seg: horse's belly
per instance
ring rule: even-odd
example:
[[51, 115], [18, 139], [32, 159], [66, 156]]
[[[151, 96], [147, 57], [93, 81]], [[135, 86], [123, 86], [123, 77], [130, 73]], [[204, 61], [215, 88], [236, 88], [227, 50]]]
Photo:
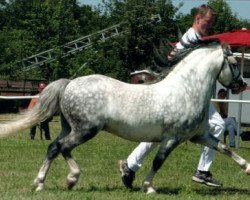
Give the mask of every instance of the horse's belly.
[[154, 126], [152, 125], [134, 126], [128, 126], [124, 124], [116, 124], [114, 125], [109, 125], [104, 129], [107, 130], [109, 132], [114, 134], [125, 139], [132, 140], [130, 141], [147, 142], [160, 142], [162, 137], [163, 129], [159, 124], [159, 126], [155, 125]]

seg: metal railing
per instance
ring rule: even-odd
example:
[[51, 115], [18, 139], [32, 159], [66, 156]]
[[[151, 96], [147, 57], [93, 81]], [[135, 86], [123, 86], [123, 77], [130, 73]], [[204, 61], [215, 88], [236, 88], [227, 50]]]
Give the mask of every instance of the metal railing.
[[[93, 44], [93, 41], [99, 41], [104, 42], [109, 39], [118, 36], [127, 32], [127, 27], [125, 27], [126, 23], [121, 23], [110, 27], [94, 33], [77, 39], [67, 43], [58, 48], [63, 50], [63, 54], [62, 57], [66, 57], [82, 50], [89, 47]], [[22, 66], [23, 68], [28, 69], [32, 68], [36, 66], [40, 66], [46, 63], [50, 63], [56, 59], [56, 50], [54, 49], [51, 49], [44, 51], [26, 58], [18, 62], [18, 64]], [[149, 20], [148, 24], [153, 23], [157, 23], [161, 22], [161, 18], [159, 14], [155, 14], [157, 15], [152, 15]]]

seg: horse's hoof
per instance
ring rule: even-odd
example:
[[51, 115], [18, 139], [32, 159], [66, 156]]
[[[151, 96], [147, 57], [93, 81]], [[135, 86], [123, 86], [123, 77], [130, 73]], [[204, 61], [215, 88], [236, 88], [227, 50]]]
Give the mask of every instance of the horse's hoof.
[[75, 185], [75, 183], [70, 181], [67, 181], [67, 188], [68, 190], [72, 190], [72, 189]]
[[33, 186], [36, 188], [35, 191], [42, 191], [44, 188], [44, 183], [41, 182], [37, 179], [35, 179], [33, 183]]
[[44, 184], [43, 183], [39, 183], [35, 191], [38, 192], [44, 190]]
[[75, 178], [67, 178], [67, 189], [70, 190], [76, 185], [77, 181]]
[[248, 163], [245, 171], [247, 175], [250, 175], [250, 164]]
[[147, 190], [146, 194], [155, 194], [156, 192], [154, 188], [153, 187], [149, 187]]
[[151, 183], [147, 182], [144, 182], [143, 184], [143, 188], [142, 188], [145, 193], [148, 194], [152, 194], [156, 193], [156, 192]]

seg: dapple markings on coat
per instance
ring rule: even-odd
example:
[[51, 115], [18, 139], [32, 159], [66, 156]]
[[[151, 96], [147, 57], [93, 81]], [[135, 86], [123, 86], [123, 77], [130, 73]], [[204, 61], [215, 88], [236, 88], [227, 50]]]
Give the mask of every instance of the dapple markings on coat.
[[224, 55], [225, 49], [218, 44], [208, 44], [194, 50], [177, 64], [167, 77], [156, 83], [149, 85], [140, 85], [124, 83], [120, 81], [101, 75], [92, 75], [77, 78], [73, 80], [61, 79], [49, 84], [41, 94], [37, 106], [22, 116], [19, 120], [0, 125], [0, 136], [5, 136], [30, 127], [35, 124], [53, 115], [57, 110], [61, 110], [61, 118], [62, 130], [55, 140], [49, 145], [46, 158], [34, 182], [37, 191], [42, 190], [44, 186], [46, 175], [53, 160], [61, 153], [69, 165], [70, 172], [67, 177], [68, 188], [70, 189], [76, 184], [80, 174], [80, 169], [72, 157], [71, 154], [72, 149], [94, 137], [100, 130], [104, 130], [126, 139], [136, 141], [145, 141], [160, 142], [160, 148], [154, 159], [151, 169], [144, 181], [143, 186], [145, 192], [150, 193], [155, 192], [152, 182], [154, 176], [170, 153], [174, 149], [181, 143], [189, 139], [193, 142], [205, 145], [217, 150], [231, 157], [248, 174], [250, 174], [250, 166], [248, 162], [232, 151], [224, 144], [210, 134], [204, 134], [208, 126], [208, 107], [217, 79], [224, 85], [232, 88], [232, 92], [237, 93], [246, 86], [241, 76], [238, 68], [229, 64], [228, 59], [229, 55]]

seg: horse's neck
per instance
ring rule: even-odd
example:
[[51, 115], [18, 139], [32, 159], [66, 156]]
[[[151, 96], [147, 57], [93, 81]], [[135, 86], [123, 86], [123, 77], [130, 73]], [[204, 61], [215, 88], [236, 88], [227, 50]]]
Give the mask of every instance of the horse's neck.
[[194, 101], [202, 106], [209, 103], [213, 92], [218, 74], [223, 61], [223, 55], [221, 50], [218, 48], [213, 51], [206, 49], [199, 49], [195, 51], [188, 56], [176, 66], [174, 70], [170, 73], [168, 77], [166, 77], [165, 81], [173, 85], [175, 84], [179, 84], [178, 90], [180, 90], [188, 101]]

